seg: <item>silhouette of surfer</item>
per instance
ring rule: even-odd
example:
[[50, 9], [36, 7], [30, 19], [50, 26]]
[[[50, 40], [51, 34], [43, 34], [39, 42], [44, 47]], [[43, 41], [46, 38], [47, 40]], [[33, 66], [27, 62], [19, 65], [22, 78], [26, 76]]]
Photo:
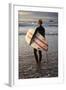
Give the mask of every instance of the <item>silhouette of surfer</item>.
[[[43, 23], [42, 19], [39, 19], [38, 22], [38, 27], [37, 27], [33, 36], [30, 42], [30, 46], [32, 42], [34, 37], [35, 37], [36, 33], [39, 32], [45, 39], [45, 29], [42, 25]], [[40, 50], [38, 50], [34, 48], [34, 54], [36, 61], [37, 65], [39, 63], [41, 63], [42, 57], [42, 51]]]

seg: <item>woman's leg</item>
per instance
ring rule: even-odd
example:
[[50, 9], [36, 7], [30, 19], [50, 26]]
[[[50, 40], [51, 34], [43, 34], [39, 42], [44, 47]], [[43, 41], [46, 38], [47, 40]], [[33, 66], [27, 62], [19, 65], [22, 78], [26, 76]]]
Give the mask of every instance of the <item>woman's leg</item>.
[[42, 51], [39, 50], [39, 62], [41, 62], [42, 58]]
[[34, 49], [34, 54], [37, 64], [38, 62], [38, 58], [37, 51], [38, 50]]

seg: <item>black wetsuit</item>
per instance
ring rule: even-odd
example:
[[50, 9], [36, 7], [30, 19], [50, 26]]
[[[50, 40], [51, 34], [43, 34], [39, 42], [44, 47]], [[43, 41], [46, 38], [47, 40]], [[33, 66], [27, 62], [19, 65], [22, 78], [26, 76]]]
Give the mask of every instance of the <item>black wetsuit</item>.
[[[34, 47], [34, 53], [37, 64], [39, 62], [41, 62], [42, 56], [42, 51], [40, 49], [39, 51], [36, 49]], [[35, 32], [30, 43], [31, 44], [33, 39], [37, 32], [39, 32], [44, 38], [45, 36], [45, 29], [41, 24], [40, 26], [36, 28]], [[38, 51], [38, 54], [37, 52]]]

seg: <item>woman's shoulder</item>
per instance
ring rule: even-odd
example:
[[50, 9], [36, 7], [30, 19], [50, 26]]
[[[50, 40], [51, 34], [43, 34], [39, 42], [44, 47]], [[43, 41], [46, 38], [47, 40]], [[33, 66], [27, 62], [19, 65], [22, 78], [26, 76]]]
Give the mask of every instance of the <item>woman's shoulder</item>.
[[41, 26], [40, 28], [45, 30], [44, 26]]
[[38, 26], [37, 28], [36, 26], [36, 30], [39, 30], [41, 28], [45, 30], [46, 29], [42, 26]]
[[38, 28], [40, 27], [36, 27], [36, 30], [40, 29]]

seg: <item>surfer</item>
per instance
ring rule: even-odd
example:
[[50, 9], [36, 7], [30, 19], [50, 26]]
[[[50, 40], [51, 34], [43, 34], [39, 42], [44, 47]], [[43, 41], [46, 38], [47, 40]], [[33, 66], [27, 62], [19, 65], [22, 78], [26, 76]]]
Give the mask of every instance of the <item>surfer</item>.
[[[33, 36], [30, 42], [30, 46], [32, 42], [32, 41], [38, 31], [45, 39], [45, 29], [42, 25], [43, 23], [42, 19], [39, 19], [38, 22], [38, 27], [37, 27]], [[37, 63], [40, 63], [42, 59], [42, 51], [40, 50], [38, 50], [34, 48], [34, 55]]]

